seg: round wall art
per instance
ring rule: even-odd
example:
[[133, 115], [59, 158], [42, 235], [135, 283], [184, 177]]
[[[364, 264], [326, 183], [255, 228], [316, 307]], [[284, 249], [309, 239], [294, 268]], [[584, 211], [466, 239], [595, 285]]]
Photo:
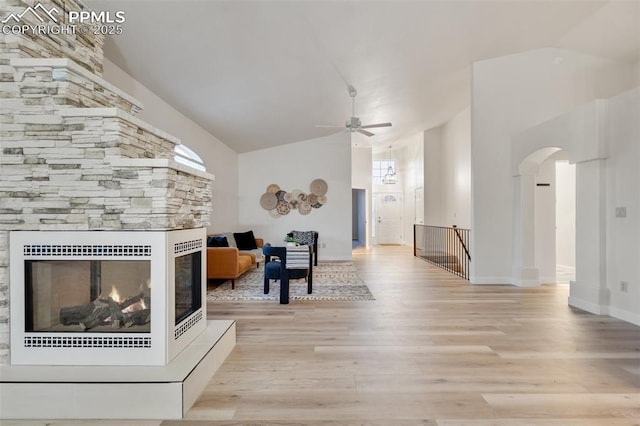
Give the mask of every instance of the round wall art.
[[326, 182], [322, 179], [316, 179], [310, 183], [310, 190], [313, 195], [317, 196], [321, 196], [326, 194], [328, 189], [328, 186]]
[[311, 182], [308, 193], [299, 189], [295, 189], [291, 191], [286, 191], [276, 184], [269, 184], [260, 198], [260, 203], [261, 207], [269, 212], [270, 216], [277, 218], [288, 214], [292, 211], [298, 211], [299, 214], [304, 215], [311, 214], [312, 210], [320, 208], [327, 203], [327, 196], [328, 186], [325, 180], [321, 179], [316, 179]]

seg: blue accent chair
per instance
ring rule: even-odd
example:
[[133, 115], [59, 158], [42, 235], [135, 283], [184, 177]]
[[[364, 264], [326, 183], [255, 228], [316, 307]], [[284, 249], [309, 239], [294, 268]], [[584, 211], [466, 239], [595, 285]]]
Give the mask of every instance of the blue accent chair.
[[281, 280], [281, 291], [283, 287], [282, 278], [286, 279], [288, 284], [288, 279], [301, 279], [303, 278], [308, 282], [309, 269], [298, 269], [287, 271], [286, 268], [286, 247], [274, 247], [268, 243], [263, 246], [263, 253], [265, 257], [264, 282], [264, 294], [268, 294], [270, 289], [269, 286], [270, 280]]
[[269, 279], [278, 280], [285, 276], [286, 254], [286, 247], [273, 247], [268, 243], [263, 246], [263, 253], [265, 257], [264, 280], [264, 294], [269, 294]]

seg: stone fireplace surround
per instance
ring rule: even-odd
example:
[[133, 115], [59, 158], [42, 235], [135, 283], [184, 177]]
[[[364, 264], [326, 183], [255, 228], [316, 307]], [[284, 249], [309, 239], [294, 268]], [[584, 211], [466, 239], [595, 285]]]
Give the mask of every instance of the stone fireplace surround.
[[[0, 34], [0, 81], [3, 85], [0, 166], [0, 418], [82, 419], [99, 418], [141, 419], [146, 418], [182, 418], [235, 345], [235, 321], [206, 321], [206, 308], [202, 313], [206, 329], [190, 338], [190, 343], [179, 349], [165, 349], [172, 354], [145, 365], [89, 365], [81, 359], [70, 365], [17, 365], [12, 346], [15, 337], [9, 327], [20, 298], [14, 299], [14, 262], [9, 253], [15, 250], [10, 237], [13, 231], [56, 231], [62, 244], [73, 232], [108, 233], [168, 233], [185, 230], [202, 233], [209, 222], [213, 176], [176, 163], [173, 159], [174, 147], [180, 140], [134, 117], [143, 107], [138, 101], [101, 78], [104, 36], [89, 34], [63, 34], [46, 37], [32, 37]], [[42, 0], [43, 5], [67, 11], [85, 9], [80, 0]], [[29, 2], [18, 1], [0, 3], [0, 16], [22, 12]], [[24, 20], [36, 19], [26, 14]]]

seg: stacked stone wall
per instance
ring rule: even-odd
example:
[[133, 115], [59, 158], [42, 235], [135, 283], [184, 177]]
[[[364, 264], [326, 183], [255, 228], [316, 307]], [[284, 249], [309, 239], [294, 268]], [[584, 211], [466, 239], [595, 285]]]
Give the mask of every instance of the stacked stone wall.
[[3, 91], [3, 109], [10, 109], [19, 113], [28, 111], [28, 107], [33, 106], [35, 111], [41, 112], [43, 108], [47, 110], [56, 110], [63, 107], [117, 107], [123, 111], [135, 114], [142, 109], [142, 105], [136, 100], [102, 79], [87, 71], [75, 62], [67, 58], [53, 58], [46, 60], [30, 58], [26, 59], [12, 59], [10, 63], [13, 74], [5, 72], [2, 76], [4, 81], [18, 84], [6, 85]]

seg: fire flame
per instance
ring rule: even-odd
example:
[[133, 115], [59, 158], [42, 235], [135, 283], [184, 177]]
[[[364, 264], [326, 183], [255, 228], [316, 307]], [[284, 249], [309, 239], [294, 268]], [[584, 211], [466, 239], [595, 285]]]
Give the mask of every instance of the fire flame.
[[109, 295], [110, 298], [117, 303], [121, 303], [121, 299], [118, 291], [116, 287], [112, 287], [112, 289]]

